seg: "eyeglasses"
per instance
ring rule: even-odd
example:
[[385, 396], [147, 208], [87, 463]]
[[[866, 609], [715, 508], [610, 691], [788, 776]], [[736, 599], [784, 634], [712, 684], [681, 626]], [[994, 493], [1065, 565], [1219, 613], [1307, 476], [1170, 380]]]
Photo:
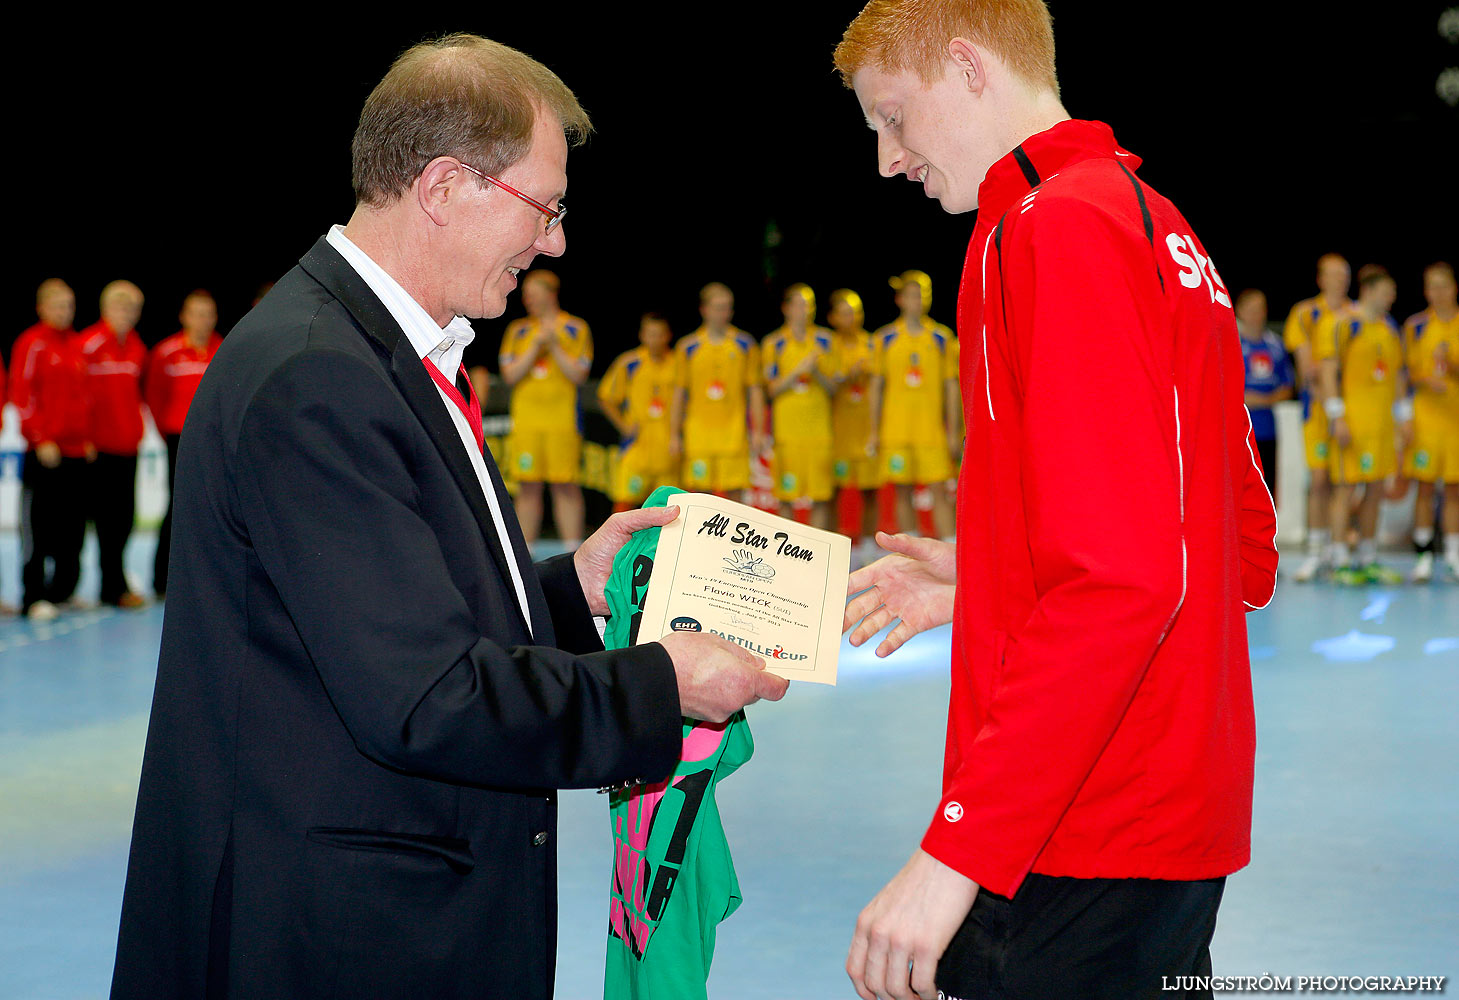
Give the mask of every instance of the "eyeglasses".
[[462, 161], [458, 161], [462, 167], [489, 183], [513, 195], [537, 209], [547, 217], [547, 221], [545, 233], [550, 234], [560, 225], [565, 215], [566, 209], [562, 199], [559, 199], [559, 207], [554, 209], [538, 201], [509, 185], [481, 171]]

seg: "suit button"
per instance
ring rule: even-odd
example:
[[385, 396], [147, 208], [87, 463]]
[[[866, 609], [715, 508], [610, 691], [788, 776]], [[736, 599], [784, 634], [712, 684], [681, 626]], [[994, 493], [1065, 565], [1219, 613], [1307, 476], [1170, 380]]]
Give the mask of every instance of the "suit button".
[[548, 839], [548, 834], [545, 832], [538, 832], [533, 836], [532, 841], [533, 845], [539, 847], [545, 845]]

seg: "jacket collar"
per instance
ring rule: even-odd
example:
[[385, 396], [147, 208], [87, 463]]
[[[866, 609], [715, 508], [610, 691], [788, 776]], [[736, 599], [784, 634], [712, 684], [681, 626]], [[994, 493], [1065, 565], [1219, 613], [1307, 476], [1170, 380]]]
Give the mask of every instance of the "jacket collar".
[[994, 225], [1017, 199], [1036, 186], [1067, 167], [1085, 160], [1100, 158], [1116, 158], [1131, 170], [1138, 169], [1141, 159], [1118, 145], [1109, 126], [1097, 121], [1065, 120], [1044, 131], [1031, 136], [990, 168], [979, 188], [978, 201], [980, 220], [988, 220], [987, 225]]

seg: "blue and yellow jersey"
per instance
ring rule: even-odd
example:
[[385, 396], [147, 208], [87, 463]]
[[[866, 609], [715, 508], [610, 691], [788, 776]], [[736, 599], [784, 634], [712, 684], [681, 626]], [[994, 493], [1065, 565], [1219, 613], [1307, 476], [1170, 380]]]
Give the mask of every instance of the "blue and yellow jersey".
[[703, 326], [680, 340], [675, 349], [679, 362], [679, 385], [686, 392], [684, 415], [684, 443], [687, 457], [698, 457], [693, 454], [697, 449], [713, 454], [733, 454], [747, 449], [747, 389], [760, 383], [760, 347], [751, 335], [731, 326], [722, 337], [715, 339]]
[[598, 397], [604, 408], [612, 411], [635, 430], [631, 440], [625, 440], [624, 445], [639, 442], [646, 448], [666, 451], [669, 445], [672, 395], [679, 383], [679, 360], [673, 349], [656, 361], [647, 348], [641, 346], [618, 356], [598, 386]]
[[918, 332], [912, 333], [903, 320], [899, 319], [873, 334], [874, 371], [882, 380], [881, 419], [880, 435], [882, 446], [905, 445], [945, 446], [947, 429], [944, 402], [944, 381], [958, 378], [958, 343], [951, 329], [926, 319]]
[[1358, 316], [1330, 317], [1319, 326], [1315, 336], [1315, 357], [1320, 361], [1335, 357], [1339, 361], [1340, 389], [1345, 404], [1348, 423], [1354, 428], [1380, 426], [1391, 419], [1392, 407], [1396, 397], [1396, 383], [1403, 364], [1403, 347], [1399, 327], [1390, 315], [1370, 322]]
[[[1299, 348], [1305, 345], [1311, 346], [1319, 324], [1334, 313], [1321, 296], [1316, 296], [1297, 303], [1290, 311], [1284, 327], [1283, 342], [1288, 352], [1295, 355]], [[1351, 312], [1356, 306], [1356, 302], [1346, 301], [1337, 312]]]
[[870, 334], [859, 329], [845, 335], [838, 333], [833, 336], [841, 373], [845, 379], [832, 400], [832, 424], [837, 456], [862, 457], [871, 433], [870, 383], [874, 372], [875, 355]]
[[[831, 397], [812, 374], [808, 372], [801, 375], [772, 401], [772, 431], [777, 438], [792, 436], [800, 441], [829, 441], [831, 437]], [[820, 353], [815, 365], [825, 379], [834, 380], [840, 371], [831, 332], [819, 327], [812, 327], [799, 339], [787, 324], [767, 335], [761, 346], [766, 389], [786, 373], [795, 369], [814, 351]]]
[[[1403, 328], [1406, 362], [1414, 392], [1415, 421], [1421, 424], [1439, 420], [1459, 422], [1459, 314], [1447, 321], [1441, 320], [1432, 308], [1408, 318]], [[1445, 388], [1443, 392], [1437, 391], [1431, 384], [1435, 376], [1442, 377]]]
[[[552, 353], [543, 348], [528, 374], [512, 388], [510, 411], [514, 429], [551, 430], [576, 430], [578, 425], [577, 394], [578, 387], [561, 369]], [[593, 354], [591, 333], [587, 323], [580, 318], [560, 311], [556, 324], [556, 336], [565, 353], [590, 365]], [[507, 364], [531, 348], [532, 340], [537, 336], [539, 321], [531, 316], [510, 323], [504, 335], [500, 352], [500, 363]]]

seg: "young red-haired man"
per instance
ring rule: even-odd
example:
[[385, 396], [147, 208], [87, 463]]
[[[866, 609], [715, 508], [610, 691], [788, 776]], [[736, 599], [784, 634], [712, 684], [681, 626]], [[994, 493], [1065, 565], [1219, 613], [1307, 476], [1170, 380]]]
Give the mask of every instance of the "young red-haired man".
[[943, 792], [919, 851], [860, 914], [846, 967], [860, 997], [1128, 998], [1203, 994], [1192, 978], [1210, 972], [1209, 945], [1225, 877], [1249, 861], [1255, 725], [1243, 610], [1270, 602], [1276, 576], [1275, 515], [1254, 451], [1230, 296], [1205, 248], [1173, 205], [1134, 176], [1139, 163], [1102, 123], [1070, 120], [1057, 95], [1050, 16], [1040, 0], [967, 3], [872, 0], [847, 30], [835, 58], [877, 137], [880, 173], [909, 176], [949, 214], [979, 210], [958, 295], [966, 449], [958, 489], [957, 542], [878, 536], [893, 554], [854, 574], [846, 621], [858, 645], [896, 617], [902, 620], [877, 649], [884, 656], [922, 628], [954, 622], [952, 684]]

